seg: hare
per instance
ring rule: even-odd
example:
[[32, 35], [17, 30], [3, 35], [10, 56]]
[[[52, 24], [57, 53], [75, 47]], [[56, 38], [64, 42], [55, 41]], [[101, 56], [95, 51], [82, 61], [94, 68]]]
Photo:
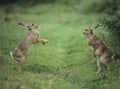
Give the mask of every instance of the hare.
[[84, 30], [83, 33], [87, 38], [87, 42], [90, 47], [91, 47], [93, 54], [93, 56], [99, 58], [97, 60], [98, 72], [102, 71], [101, 70], [102, 63], [103, 65], [104, 63], [107, 67], [109, 71], [109, 61], [113, 58], [113, 54], [112, 53], [108, 48], [97, 36], [93, 34], [93, 30], [99, 27], [101, 25], [98, 24], [92, 27], [90, 27]]
[[25, 36], [24, 38], [23, 36], [23, 38], [17, 46], [11, 53], [10, 51], [10, 54], [13, 60], [14, 58], [17, 62], [18, 60], [18, 69], [20, 72], [21, 68], [21, 67], [25, 60], [25, 56], [30, 47], [35, 44], [39, 42], [42, 42], [40, 43], [44, 44], [48, 43], [48, 41], [44, 39], [40, 39], [39, 33], [38, 30], [38, 25], [36, 25], [32, 23], [30, 23], [20, 22], [19, 25], [24, 26], [28, 28], [28, 32]]

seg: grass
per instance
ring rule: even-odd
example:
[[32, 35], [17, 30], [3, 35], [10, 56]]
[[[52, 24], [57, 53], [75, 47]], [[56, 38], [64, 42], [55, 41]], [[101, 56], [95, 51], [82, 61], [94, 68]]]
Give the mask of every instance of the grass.
[[[98, 20], [101, 15], [97, 14], [84, 14], [78, 10], [77, 11], [74, 7], [61, 4], [43, 4], [45, 5], [40, 5], [34, 6], [30, 8], [26, 7], [25, 9], [21, 9], [20, 7], [16, 7], [13, 11], [12, 13], [5, 14], [4, 9], [5, 8], [0, 8], [1, 17], [0, 18], [1, 22], [0, 23], [1, 28], [0, 31], [0, 61], [1, 59], [0, 66], [0, 72], [1, 70], [0, 77], [0, 83], [1, 89], [120, 89], [120, 84], [119, 86], [120, 80], [120, 69], [119, 60], [115, 60], [111, 63], [111, 67], [110, 71], [107, 71], [107, 68], [103, 66], [103, 69], [101, 73], [96, 73], [97, 69], [96, 63], [96, 59], [94, 58], [93, 57], [91, 51], [86, 42], [86, 38], [83, 36], [82, 31], [87, 27], [95, 24], [98, 23]], [[26, 56], [26, 59], [24, 64], [22, 67], [22, 72], [18, 72], [16, 68], [17, 64], [17, 62], [11, 59], [9, 53], [10, 51], [14, 49], [23, 36], [25, 35], [27, 31], [26, 28], [22, 27], [17, 24], [20, 21], [31, 22], [35, 23], [39, 25], [39, 29], [38, 29], [41, 35], [41, 38], [49, 39], [49, 43], [45, 45], [40, 44], [36, 44], [28, 53]], [[103, 32], [100, 27], [99, 29], [94, 32], [101, 37], [101, 33], [103, 34], [107, 34], [107, 32]]]

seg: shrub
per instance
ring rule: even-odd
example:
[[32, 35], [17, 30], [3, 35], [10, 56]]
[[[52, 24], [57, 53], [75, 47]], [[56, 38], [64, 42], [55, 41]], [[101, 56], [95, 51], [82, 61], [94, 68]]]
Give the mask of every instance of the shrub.
[[107, 11], [105, 12], [106, 14], [102, 21], [103, 25], [106, 27], [108, 32], [110, 33], [109, 36], [110, 39], [106, 39], [111, 43], [111, 46], [116, 55], [116, 56], [120, 58], [120, 54], [119, 56], [120, 52], [120, 45], [119, 47], [120, 41], [120, 4], [119, 0], [107, 0], [105, 1], [109, 4], [109, 8], [105, 10]]

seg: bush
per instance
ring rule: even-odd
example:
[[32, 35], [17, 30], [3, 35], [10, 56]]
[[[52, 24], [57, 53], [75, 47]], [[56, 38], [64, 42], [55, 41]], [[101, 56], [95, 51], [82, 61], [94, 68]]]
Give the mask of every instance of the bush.
[[32, 5], [40, 3], [49, 3], [56, 2], [56, 0], [3, 0], [0, 4], [3, 5], [13, 4], [16, 3], [24, 5]]
[[120, 54], [119, 56], [120, 52], [120, 45], [119, 47], [120, 41], [120, 4], [119, 0], [107, 0], [105, 1], [109, 4], [109, 8], [106, 8], [106, 13], [105, 11], [106, 15], [103, 19], [102, 22], [107, 29], [107, 30], [110, 34], [109, 35], [109, 39], [110, 37], [109, 42], [110, 42], [112, 47], [114, 51], [118, 58], [119, 57], [120, 59]]

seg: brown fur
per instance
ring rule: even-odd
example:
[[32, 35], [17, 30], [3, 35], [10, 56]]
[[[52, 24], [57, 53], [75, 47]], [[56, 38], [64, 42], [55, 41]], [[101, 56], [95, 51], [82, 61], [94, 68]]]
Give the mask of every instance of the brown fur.
[[94, 26], [95, 27], [85, 29], [83, 33], [87, 38], [87, 42], [88, 44], [91, 48], [93, 52], [93, 56], [96, 57], [97, 56], [98, 57], [97, 62], [98, 68], [98, 72], [102, 71], [101, 70], [101, 64], [105, 64], [108, 68], [109, 70], [109, 62], [112, 58], [112, 53], [111, 52], [107, 47], [97, 36], [93, 34], [93, 30], [100, 26], [101, 25], [98, 25]]
[[12, 58], [13, 58], [18, 61], [18, 69], [20, 72], [21, 68], [21, 67], [25, 60], [25, 56], [29, 48], [33, 45], [39, 42], [41, 42], [43, 44], [48, 43], [48, 41], [44, 39], [40, 39], [39, 33], [38, 30], [38, 26], [34, 24], [30, 23], [28, 23], [20, 22], [19, 25], [26, 26], [27, 27], [29, 31], [28, 32], [25, 36], [20, 42], [17, 46], [11, 53]]

